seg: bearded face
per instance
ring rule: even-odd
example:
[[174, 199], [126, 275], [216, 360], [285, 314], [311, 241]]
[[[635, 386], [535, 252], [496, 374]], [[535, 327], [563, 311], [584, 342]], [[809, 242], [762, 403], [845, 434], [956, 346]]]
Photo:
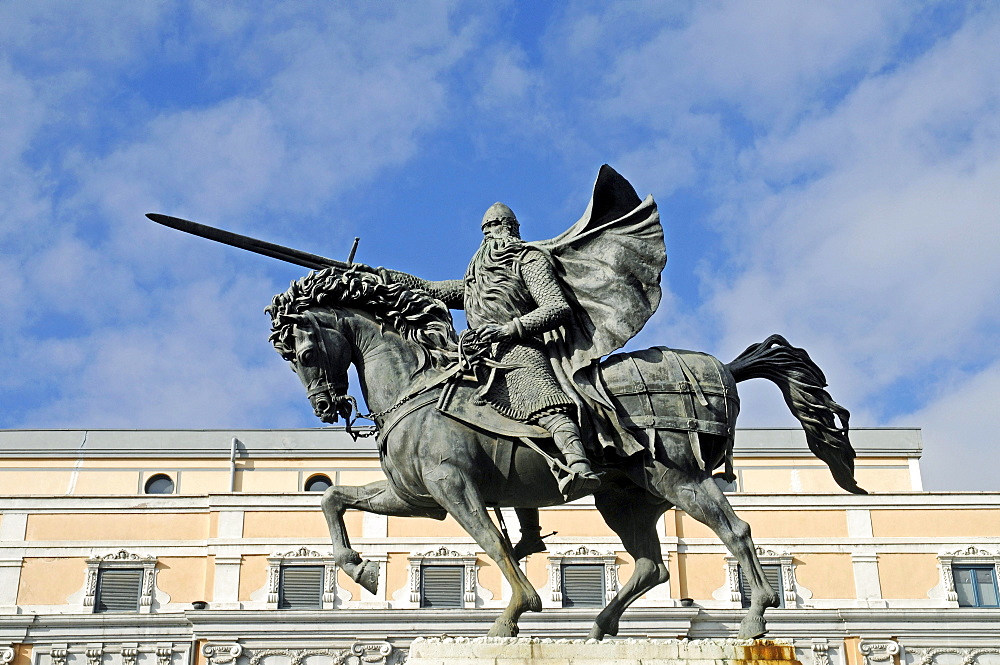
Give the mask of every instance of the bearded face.
[[484, 238], [483, 245], [492, 249], [502, 249], [514, 241], [520, 241], [519, 228], [518, 221], [504, 218], [488, 221], [483, 225]]

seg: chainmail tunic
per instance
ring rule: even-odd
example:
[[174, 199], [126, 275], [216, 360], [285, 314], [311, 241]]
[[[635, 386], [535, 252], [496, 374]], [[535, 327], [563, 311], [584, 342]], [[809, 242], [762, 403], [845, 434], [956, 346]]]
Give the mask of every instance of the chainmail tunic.
[[524, 336], [492, 344], [492, 359], [513, 369], [494, 369], [485, 382], [482, 399], [503, 415], [522, 422], [533, 422], [546, 414], [571, 411], [575, 406], [559, 385], [542, 346], [541, 334], [559, 327], [571, 319], [571, 310], [550, 262], [543, 252], [519, 242], [504, 251], [486, 256], [481, 248], [471, 263], [464, 280], [428, 281], [398, 271], [384, 271], [389, 278], [410, 288], [421, 288], [453, 309], [464, 309], [471, 329], [491, 323], [505, 325], [516, 318]]

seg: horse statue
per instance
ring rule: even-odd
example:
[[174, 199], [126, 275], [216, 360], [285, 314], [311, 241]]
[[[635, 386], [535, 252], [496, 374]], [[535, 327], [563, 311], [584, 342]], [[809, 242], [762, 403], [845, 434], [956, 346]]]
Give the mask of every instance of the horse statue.
[[[357, 403], [348, 394], [348, 367], [355, 365], [364, 399], [377, 426], [380, 463], [387, 479], [360, 486], [331, 486], [321, 498], [338, 566], [368, 591], [376, 592], [379, 566], [352, 549], [343, 520], [344, 510], [355, 509], [388, 516], [443, 518], [450, 514], [497, 564], [511, 587], [511, 601], [489, 630], [489, 636], [516, 636], [519, 617], [526, 611], [541, 611], [541, 599], [514, 558], [511, 543], [490, 518], [488, 507], [535, 508], [565, 504], [542, 440], [531, 441], [471, 416], [450, 412], [446, 403], [474, 394], [474, 387], [463, 386], [460, 347], [448, 308], [432, 297], [359, 270], [328, 267], [297, 280], [266, 309], [272, 320], [271, 343], [300, 377], [316, 415], [326, 422], [350, 419]], [[739, 637], [755, 638], [766, 634], [764, 609], [780, 604], [757, 559], [748, 524], [737, 516], [712, 475], [722, 464], [731, 475], [734, 428], [739, 405], [736, 384], [752, 377], [774, 381], [805, 430], [810, 449], [829, 466], [838, 484], [850, 492], [865, 493], [854, 481], [854, 451], [848, 439], [848, 413], [828, 396], [824, 374], [806, 353], [775, 334], [726, 365], [706, 354], [660, 347], [607, 357], [599, 367], [622, 421], [646, 447], [646, 453], [592, 460], [603, 481], [594, 495], [595, 506], [635, 562], [633, 574], [595, 619], [589, 638], [617, 635], [621, 614], [637, 598], [668, 579], [655, 524], [674, 505], [712, 529], [738, 561], [751, 590], [750, 608], [740, 624]]]

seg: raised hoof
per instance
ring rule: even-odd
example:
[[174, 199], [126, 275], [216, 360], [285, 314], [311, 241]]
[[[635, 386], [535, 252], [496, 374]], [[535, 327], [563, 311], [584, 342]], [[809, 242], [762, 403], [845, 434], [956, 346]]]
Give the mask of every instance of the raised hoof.
[[368, 560], [363, 562], [355, 568], [355, 573], [351, 578], [372, 594], [376, 593], [378, 587], [379, 567], [378, 563]]
[[766, 634], [766, 622], [762, 617], [752, 616], [746, 616], [741, 623], [738, 637], [742, 639], [754, 639], [762, 637]]
[[490, 637], [516, 637], [519, 631], [517, 624], [501, 617], [496, 620], [490, 630], [487, 636]]

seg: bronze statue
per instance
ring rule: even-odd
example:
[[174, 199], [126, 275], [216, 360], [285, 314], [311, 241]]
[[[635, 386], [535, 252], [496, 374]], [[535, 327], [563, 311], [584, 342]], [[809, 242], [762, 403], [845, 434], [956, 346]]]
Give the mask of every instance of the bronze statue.
[[[775, 334], [726, 365], [706, 354], [660, 347], [609, 356], [640, 329], [659, 303], [659, 275], [665, 260], [662, 231], [652, 197], [641, 202], [625, 179], [606, 166], [601, 169], [590, 206], [578, 223], [552, 242], [521, 242], [513, 213], [498, 203], [482, 220], [486, 236], [463, 281], [428, 282], [400, 272], [342, 263], [170, 219], [170, 225], [320, 269], [295, 282], [266, 308], [272, 319], [271, 343], [300, 377], [317, 416], [327, 423], [351, 417], [357, 407], [348, 393], [348, 367], [354, 363], [378, 433], [380, 460], [387, 479], [360, 487], [333, 486], [324, 493], [322, 504], [339, 566], [369, 591], [375, 592], [379, 568], [350, 547], [342, 517], [345, 509], [441, 519], [450, 513], [498, 565], [512, 588], [511, 602], [491, 628], [490, 636], [516, 636], [519, 615], [542, 607], [539, 596], [516, 563], [517, 557], [539, 549], [536, 508], [555, 505], [591, 491], [597, 508], [635, 560], [634, 573], [596, 619], [590, 637], [615, 636], [622, 613], [636, 598], [668, 579], [655, 524], [674, 505], [712, 528], [738, 560], [751, 589], [751, 605], [740, 626], [740, 637], [751, 638], [765, 634], [764, 609], [779, 604], [756, 557], [748, 525], [737, 517], [712, 476], [716, 469], [732, 474], [732, 448], [739, 405], [736, 383], [754, 377], [773, 381], [804, 428], [810, 449], [829, 466], [837, 483], [849, 492], [864, 493], [853, 479], [854, 453], [848, 438], [848, 412], [827, 394], [825, 376], [807, 354]], [[487, 506], [516, 507], [527, 537], [515, 548], [490, 519]], [[448, 307], [465, 307], [472, 330], [459, 337], [454, 329]]]

